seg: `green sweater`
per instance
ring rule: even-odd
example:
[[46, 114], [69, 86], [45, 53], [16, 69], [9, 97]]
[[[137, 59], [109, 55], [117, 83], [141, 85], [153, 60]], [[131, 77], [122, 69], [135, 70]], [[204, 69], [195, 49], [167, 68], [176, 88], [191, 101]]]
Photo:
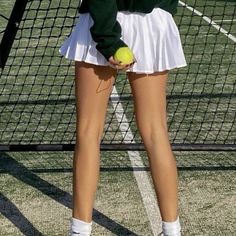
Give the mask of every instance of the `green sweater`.
[[91, 16], [94, 22], [93, 26], [90, 29], [91, 35], [93, 39], [97, 44], [96, 47], [99, 52], [108, 60], [112, 56], [113, 56], [117, 49], [123, 46], [127, 46], [125, 42], [121, 40], [121, 27], [119, 23], [116, 19], [117, 13], [119, 11], [140, 12], [145, 13], [149, 13], [156, 7], [162, 8], [167, 11], [173, 15], [177, 12], [177, 8], [178, 0], [83, 0], [78, 10], [80, 14], [86, 13], [90, 13]]

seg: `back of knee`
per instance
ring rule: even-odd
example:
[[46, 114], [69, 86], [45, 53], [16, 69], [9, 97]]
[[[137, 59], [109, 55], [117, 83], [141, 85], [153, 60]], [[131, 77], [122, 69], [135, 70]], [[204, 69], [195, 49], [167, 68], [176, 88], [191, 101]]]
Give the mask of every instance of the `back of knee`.
[[151, 125], [147, 125], [146, 127], [142, 127], [139, 131], [144, 143], [151, 144], [156, 143], [164, 139], [168, 138], [168, 128], [166, 124], [155, 124]]
[[76, 132], [76, 141], [79, 142], [85, 142], [91, 145], [94, 144], [100, 144], [102, 136], [102, 128], [94, 125], [89, 125], [91, 126], [82, 127], [78, 128]]

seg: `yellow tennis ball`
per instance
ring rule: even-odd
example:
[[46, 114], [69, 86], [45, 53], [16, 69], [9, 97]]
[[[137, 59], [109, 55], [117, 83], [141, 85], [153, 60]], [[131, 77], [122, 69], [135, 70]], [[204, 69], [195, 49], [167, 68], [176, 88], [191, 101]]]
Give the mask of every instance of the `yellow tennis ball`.
[[129, 64], [133, 62], [134, 61], [134, 57], [133, 52], [128, 48], [130, 47], [121, 47], [115, 52], [114, 57], [114, 59], [121, 62], [121, 66], [123, 64]]

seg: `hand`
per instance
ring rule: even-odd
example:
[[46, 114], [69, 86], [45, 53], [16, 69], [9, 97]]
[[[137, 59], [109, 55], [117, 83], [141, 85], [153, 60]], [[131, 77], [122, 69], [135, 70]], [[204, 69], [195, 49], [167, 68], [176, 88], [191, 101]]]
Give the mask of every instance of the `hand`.
[[109, 59], [109, 61], [116, 69], [125, 71], [126, 70], [131, 68], [136, 61], [135, 57], [134, 60], [132, 63], [128, 64], [121, 64], [121, 62], [120, 62], [116, 60], [115, 60], [113, 56], [112, 55]]

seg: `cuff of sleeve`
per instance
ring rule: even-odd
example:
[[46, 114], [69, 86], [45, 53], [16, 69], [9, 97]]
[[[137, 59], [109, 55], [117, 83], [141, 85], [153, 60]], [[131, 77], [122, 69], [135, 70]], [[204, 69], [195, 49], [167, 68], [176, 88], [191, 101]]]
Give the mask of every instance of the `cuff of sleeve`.
[[99, 50], [101, 54], [105, 57], [108, 62], [110, 60], [108, 59], [112, 56], [114, 56], [115, 52], [121, 47], [128, 47], [127, 44], [124, 43], [124, 41], [120, 40], [118, 41], [110, 47], [109, 48], [101, 49]]

